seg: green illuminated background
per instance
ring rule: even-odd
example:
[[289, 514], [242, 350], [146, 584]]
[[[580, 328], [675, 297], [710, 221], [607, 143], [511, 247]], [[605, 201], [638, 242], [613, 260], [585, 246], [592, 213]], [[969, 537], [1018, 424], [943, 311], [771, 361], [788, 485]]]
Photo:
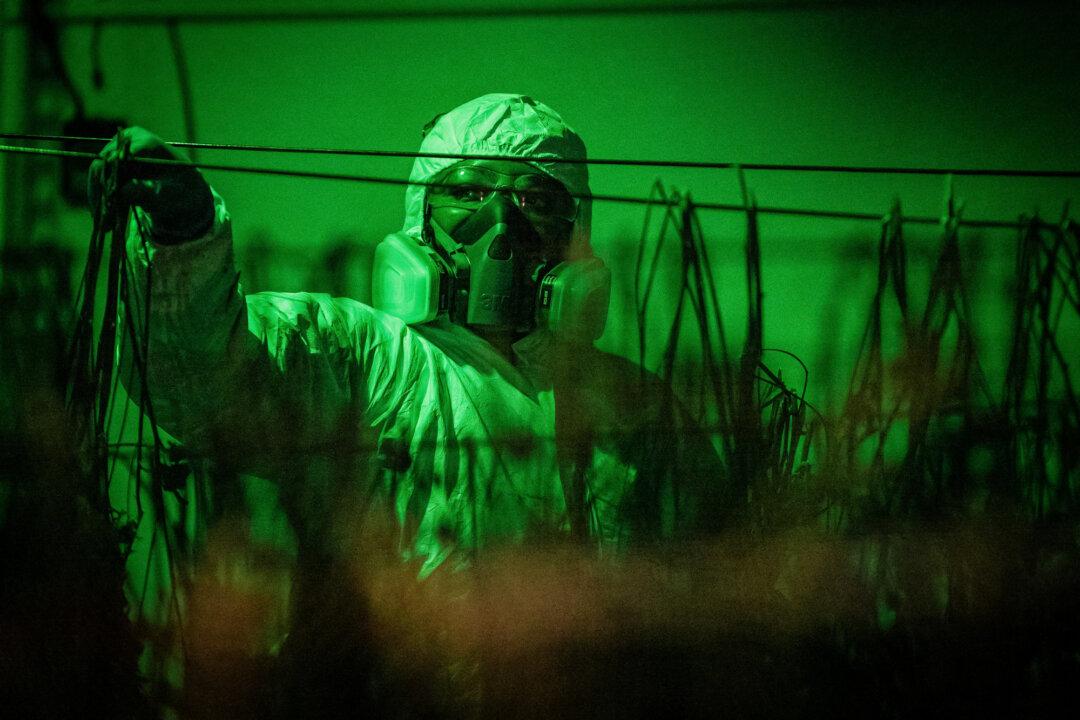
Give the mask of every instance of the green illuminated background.
[[[190, 79], [194, 124], [199, 142], [414, 150], [430, 118], [478, 95], [494, 92], [526, 93], [552, 106], [583, 136], [592, 157], [822, 165], [1080, 169], [1080, 15], [1074, 6], [1036, 3], [848, 3], [841, 7], [754, 2], [694, 12], [571, 12], [453, 17], [456, 10], [518, 8], [517, 2], [394, 2], [364, 4], [374, 13], [400, 10], [415, 16], [341, 20], [187, 20], [177, 26]], [[232, 212], [238, 259], [248, 290], [329, 291], [370, 299], [367, 267], [375, 244], [402, 224], [402, 187], [209, 172], [205, 174]], [[808, 400], [836, 410], [847, 387], [876, 279], [877, 222], [764, 215], [760, 217], [764, 298], [764, 346], [794, 352], [810, 367]], [[104, 21], [97, 38], [90, 23], [61, 24], [62, 58], [91, 115], [120, 118], [172, 140], [188, 139], [176, 64], [163, 23]], [[760, 206], [885, 214], [897, 197], [906, 215], [940, 216], [946, 199], [946, 179], [933, 176], [746, 171], [746, 184]], [[1000, 388], [1008, 346], [1017, 230], [960, 230], [980, 359], [994, 389]], [[634, 262], [645, 212], [641, 207], [597, 202], [593, 211], [593, 247], [614, 271], [614, 299], [601, 347], [636, 360], [638, 343], [632, 303]], [[1005, 221], [1035, 213], [1056, 221], [1080, 190], [1077, 179], [956, 177], [951, 187], [967, 218]], [[645, 197], [657, 180], [702, 202], [742, 203], [736, 171], [599, 167], [590, 169], [593, 192]], [[738, 352], [745, 329], [744, 214], [701, 211], [732, 346]], [[202, 151], [199, 160], [406, 178], [410, 159], [328, 158]], [[57, 16], [121, 12], [286, 12], [302, 6], [280, 2], [72, 2], [53, 2]], [[3, 27], [0, 128], [18, 130], [29, 90], [20, 79], [22, 27]], [[8, 228], [7, 245], [49, 237], [79, 252], [91, 230], [86, 210], [65, 208], [46, 226]], [[912, 297], [924, 297], [941, 232], [932, 226], [907, 228]], [[650, 304], [649, 333], [660, 336], [670, 324], [674, 298], [669, 290]], [[271, 539], [283, 531], [276, 514], [251, 503], [255, 532]], [[1080, 332], [1075, 316], [1066, 320], [1059, 340], [1067, 355], [1078, 356]], [[765, 362], [796, 381], [802, 376], [790, 359], [766, 354]], [[670, 283], [677, 276], [678, 246], [670, 245], [659, 276]], [[604, 3], [531, 2], [548, 11], [604, 7]], [[321, 2], [302, 5], [303, 10], [332, 11], [347, 5]], [[5, 197], [16, 192], [12, 173], [0, 172]], [[251, 481], [249, 493], [273, 494], [272, 485]], [[91, 82], [96, 61], [105, 82], [99, 89]], [[658, 343], [645, 364], [656, 367]]]
[[[485, 92], [522, 92], [556, 107], [584, 137], [593, 157], [929, 167], [1068, 168], [1079, 166], [1076, 12], [1041, 6], [915, 3], [906, 8], [772, 9], [769, 3], [746, 3], [737, 10], [703, 13], [407, 19], [403, 20], [180, 23], [179, 32], [189, 69], [197, 140], [209, 142], [411, 150], [418, 146], [420, 129], [434, 115]], [[358, 250], [346, 276], [350, 293], [364, 300], [369, 289], [363, 266], [373, 244], [401, 225], [402, 188], [212, 173], [209, 181], [226, 198], [235, 223], [238, 250], [252, 290], [331, 289], [332, 281], [312, 266], [343, 240]], [[836, 362], [821, 363], [825, 345], [849, 342], [862, 328], [849, 320], [868, 295], [873, 266], [865, 261], [877, 237], [874, 223], [764, 216], [761, 224], [766, 305], [766, 344], [791, 350], [812, 365], [811, 397], [823, 402], [826, 388], [847, 375]], [[186, 136], [177, 77], [164, 26], [105, 24], [98, 39], [104, 88], [91, 85], [91, 27], [77, 24], [62, 30], [63, 57], [91, 115], [122, 118], [175, 140]], [[897, 196], [907, 214], [936, 216], [943, 210], [944, 184], [941, 177], [748, 172], [748, 185], [763, 206], [884, 213]], [[1076, 180], [958, 178], [953, 186], [968, 218], [1007, 219], [1036, 211], [1055, 219], [1077, 188]], [[591, 186], [598, 193], [644, 196], [657, 178], [706, 202], [741, 202], [735, 172], [594, 167]], [[980, 257], [971, 269], [982, 338], [992, 345], [1001, 341], [996, 303], [1006, 288], [1002, 270], [1011, 266], [1014, 232], [964, 233]], [[594, 247], [615, 269], [616, 301], [628, 291], [629, 266], [641, 227], [642, 209], [601, 203], [595, 208]], [[738, 319], [743, 296], [740, 216], [706, 213], [706, 234], [714, 244], [725, 308]], [[203, 160], [406, 177], [410, 161], [206, 153]], [[55, 3], [68, 12], [211, 10], [217, 3], [70, 3]], [[636, 347], [627, 313], [617, 303], [602, 346], [628, 355]], [[64, 213], [54, 233], [77, 248], [88, 234], [89, 220], [80, 210]], [[5, 83], [4, 126], [18, 118], [20, 88]], [[397, 3], [402, 10], [470, 9], [471, 3]], [[244, 3], [222, 8], [270, 12], [296, 8], [280, 3]], [[8, 29], [7, 51], [15, 64], [19, 30]], [[912, 228], [911, 242], [935, 241], [936, 232]], [[342, 6], [313, 4], [313, 12]]]

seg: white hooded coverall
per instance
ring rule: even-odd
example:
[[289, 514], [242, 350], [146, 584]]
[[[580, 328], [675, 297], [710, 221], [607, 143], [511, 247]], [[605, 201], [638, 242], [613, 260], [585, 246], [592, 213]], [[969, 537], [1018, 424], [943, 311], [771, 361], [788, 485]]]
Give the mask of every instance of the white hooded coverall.
[[[416, 327], [354, 300], [313, 293], [244, 293], [234, 263], [231, 223], [223, 201], [215, 193], [216, 219], [206, 237], [166, 247], [141, 236], [133, 222], [128, 247], [137, 318], [142, 316], [150, 287], [148, 382], [156, 422], [190, 448], [226, 458], [236, 469], [329, 493], [324, 508], [394, 515], [402, 556], [418, 563], [423, 577], [452, 556], [466, 562], [474, 551], [493, 543], [565, 535], [572, 530], [567, 498], [582, 516], [587, 536], [602, 546], [625, 543], [640, 525], [653, 528], [658, 537], [669, 536], [703, 510], [690, 481], [682, 488], [671, 471], [700, 483], [703, 473], [718, 466], [711, 444], [687, 430], [657, 384], [645, 380], [626, 362], [590, 348], [572, 352], [577, 368], [562, 363], [562, 383], [571, 389], [560, 395], [550, 361], [556, 344], [546, 331], [538, 331], [516, 344], [513, 365], [468, 329], [443, 320]], [[583, 141], [549, 108], [523, 95], [486, 95], [441, 116], [427, 134], [420, 151], [561, 158], [585, 158]], [[534, 162], [578, 196], [589, 193], [586, 165]], [[412, 184], [407, 190], [405, 232], [419, 237], [426, 187]], [[590, 206], [581, 200], [569, 255], [588, 255]], [[410, 180], [426, 181], [455, 160], [416, 158]], [[646, 464], [654, 477], [649, 492], [634, 492]], [[346, 495], [333, 489], [343, 483], [353, 487]], [[362, 497], [354, 507], [342, 498]]]

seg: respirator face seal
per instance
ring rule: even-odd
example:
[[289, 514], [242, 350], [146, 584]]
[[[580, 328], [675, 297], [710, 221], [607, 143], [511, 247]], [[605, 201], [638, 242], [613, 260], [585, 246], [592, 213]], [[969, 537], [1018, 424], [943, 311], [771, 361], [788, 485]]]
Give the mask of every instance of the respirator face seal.
[[451, 311], [451, 319], [461, 324], [525, 334], [535, 327], [537, 289], [543, 275], [564, 259], [577, 209], [573, 197], [559, 182], [523, 162], [467, 161], [450, 167], [434, 179], [428, 193], [424, 239], [443, 257], [453, 270], [458, 285]]
[[606, 322], [611, 282], [610, 270], [595, 256], [565, 261], [579, 205], [561, 183], [524, 162], [480, 160], [459, 162], [432, 178], [426, 197], [422, 236], [419, 240], [403, 232], [390, 235], [377, 246], [373, 265], [372, 304], [412, 324], [423, 324], [441, 316], [479, 331], [494, 330], [521, 336], [541, 327], [569, 340], [590, 343], [600, 337]]
[[[463, 161], [448, 168], [434, 178], [426, 196], [427, 224], [433, 223], [447, 234], [456, 238], [462, 225], [471, 220], [474, 230], [477, 222], [509, 220], [525, 221], [531, 228], [531, 234], [521, 224], [506, 238], [522, 251], [556, 260], [565, 254], [578, 210], [575, 199], [561, 183], [523, 162], [501, 161]], [[496, 218], [480, 212], [487, 208], [503, 210], [502, 217]], [[461, 243], [468, 245], [473, 238], [468, 230], [462, 233]]]

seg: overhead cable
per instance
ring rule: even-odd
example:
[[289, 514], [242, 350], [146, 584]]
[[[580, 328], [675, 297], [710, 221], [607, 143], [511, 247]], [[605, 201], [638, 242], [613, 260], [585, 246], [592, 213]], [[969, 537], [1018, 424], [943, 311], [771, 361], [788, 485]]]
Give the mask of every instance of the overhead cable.
[[[445, 187], [442, 183], [374, 176], [234, 165], [143, 157], [131, 157], [125, 161], [146, 164], [172, 166], [227, 172], [235, 172], [264, 175], [404, 186], [415, 185], [430, 187]], [[882, 214], [759, 206], [754, 209], [760, 214], [764, 214], [841, 219], [882, 221]], [[575, 198], [606, 202], [655, 206], [662, 205], [675, 206], [679, 204], [679, 200], [671, 200], [602, 194], [589, 194], [571, 193]], [[0, 145], [0, 152], [86, 159], [93, 160], [98, 156], [93, 153]], [[1026, 224], [1017, 221], [979, 220], [963, 220], [960, 224], [973, 227], [994, 228], [1019, 228]], [[692, 202], [695, 209], [744, 213], [748, 210], [744, 204]], [[941, 218], [913, 216], [905, 216], [901, 219], [903, 223], [937, 225], [941, 223]]]
[[[424, 5], [409, 8], [366, 5], [359, 7], [325, 10], [229, 10], [202, 12], [145, 11], [80, 13], [53, 12], [52, 19], [60, 25], [86, 25], [101, 22], [119, 25], [150, 25], [178, 22], [189, 24], [231, 24], [437, 20], [469, 20], [473, 19], [593, 17], [639, 15], [666, 15], [709, 14], [729, 12], [769, 12], [862, 9], [888, 6], [888, 0], [730, 0], [726, 2], [628, 2], [594, 3], [568, 2], [534, 6], [512, 3], [494, 3], [488, 6], [448, 5], [443, 7]], [[19, 19], [8, 19], [8, 23], [18, 23]]]
[[[251, 152], [345, 156], [423, 158], [471, 160], [483, 159], [490, 160], [531, 161], [544, 163], [677, 168], [714, 170], [723, 169], [762, 171], [851, 173], [858, 174], [894, 174], [944, 176], [1026, 177], [1080, 179], [1080, 170], [960, 168], [948, 168], [756, 163], [665, 160], [574, 158], [557, 158], [542, 156], [520, 156], [447, 153], [431, 153], [411, 151], [353, 149], [183, 142], [167, 142], [176, 148]], [[0, 133], [0, 139], [51, 142], [107, 143], [109, 138], [82, 137], [21, 133]]]

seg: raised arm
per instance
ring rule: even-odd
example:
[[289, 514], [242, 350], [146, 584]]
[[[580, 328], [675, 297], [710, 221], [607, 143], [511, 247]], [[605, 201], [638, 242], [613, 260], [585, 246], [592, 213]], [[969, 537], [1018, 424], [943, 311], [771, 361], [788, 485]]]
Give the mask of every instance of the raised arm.
[[[363, 444], [356, 430], [370, 423], [358, 422], [369, 411], [364, 372], [386, 331], [371, 309], [354, 302], [311, 293], [266, 293], [244, 296], [234, 262], [231, 223], [223, 202], [194, 168], [133, 164], [118, 193], [132, 205], [127, 239], [129, 303], [140, 346], [123, 349], [127, 364], [120, 372], [131, 398], [141, 403], [144, 390], [138, 375], [130, 373], [130, 362], [146, 353], [148, 404], [158, 425], [194, 450], [226, 459], [237, 469], [273, 477], [296, 469], [321, 455], [338, 454], [350, 444]], [[126, 129], [134, 154], [182, 159], [159, 138], [140, 128]], [[103, 170], [98, 163], [91, 173], [91, 199]], [[116, 151], [116, 140], [104, 151], [102, 164]]]

